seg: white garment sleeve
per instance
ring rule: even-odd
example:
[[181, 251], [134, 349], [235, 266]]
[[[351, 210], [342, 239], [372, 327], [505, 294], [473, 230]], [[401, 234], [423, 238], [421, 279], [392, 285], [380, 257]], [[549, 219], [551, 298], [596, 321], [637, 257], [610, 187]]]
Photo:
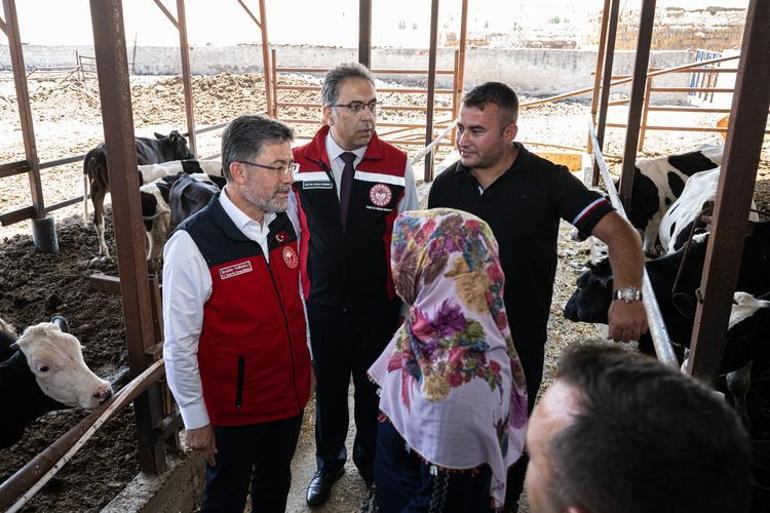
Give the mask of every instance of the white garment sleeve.
[[410, 210], [415, 210], [419, 209], [419, 204], [414, 173], [411, 165], [408, 159], [407, 160], [404, 174], [405, 182], [404, 195], [399, 203], [398, 208], [399, 213]]
[[[297, 240], [297, 247], [295, 248], [299, 255], [299, 242], [301, 238], [301, 226], [299, 220], [297, 201], [293, 190], [289, 195], [287, 211], [287, 215], [293, 226]], [[301, 279], [299, 279], [299, 290], [300, 298], [302, 302], [305, 319], [306, 337], [307, 345], [311, 360], [313, 360], [313, 354], [309, 327], [309, 323]]]
[[199, 339], [202, 328], [204, 304], [210, 296], [212, 289], [211, 278], [208, 267], [197, 246], [186, 231], [177, 231], [164, 246], [163, 284], [162, 289], [164, 332], [164, 346], [163, 353], [168, 384], [179, 406], [186, 429], [194, 429], [202, 427], [210, 423], [203, 396], [197, 358]]

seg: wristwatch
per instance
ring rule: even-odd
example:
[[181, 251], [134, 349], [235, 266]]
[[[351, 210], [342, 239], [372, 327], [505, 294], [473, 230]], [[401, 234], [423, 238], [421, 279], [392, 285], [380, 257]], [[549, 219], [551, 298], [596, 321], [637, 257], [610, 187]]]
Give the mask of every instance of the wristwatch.
[[627, 286], [616, 290], [613, 294], [613, 300], [620, 300], [625, 303], [629, 303], [642, 300], [642, 294], [640, 289], [636, 287], [632, 286]]

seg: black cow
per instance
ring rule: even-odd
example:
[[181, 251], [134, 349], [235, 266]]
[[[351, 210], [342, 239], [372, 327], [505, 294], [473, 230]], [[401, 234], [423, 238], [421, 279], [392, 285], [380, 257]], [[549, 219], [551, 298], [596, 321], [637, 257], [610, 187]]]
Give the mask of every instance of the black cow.
[[723, 146], [709, 146], [699, 150], [677, 155], [638, 160], [634, 171], [633, 184], [633, 194], [630, 209], [629, 219], [636, 228], [643, 232], [644, 251], [648, 254], [655, 254], [656, 243], [661, 219], [671, 204], [680, 196], [689, 177], [698, 172], [715, 168], [722, 163]]
[[[645, 265], [672, 343], [684, 347], [688, 346], [691, 339], [695, 309], [695, 291], [700, 285], [705, 256], [707, 241], [707, 237], [692, 242], [675, 294], [672, 291], [685, 250], [648, 261]], [[608, 324], [607, 313], [612, 299], [613, 281], [609, 263], [606, 259], [594, 264], [589, 264], [589, 269], [577, 279], [577, 288], [568, 301], [564, 309], [564, 314], [567, 320]], [[762, 223], [750, 223], [751, 234], [746, 237], [736, 288], [755, 295], [760, 295], [770, 290], [770, 222]], [[647, 348], [651, 347], [651, 341], [647, 334], [639, 344]]]
[[0, 389], [0, 407], [4, 413], [0, 428], [0, 448], [8, 447], [18, 441], [29, 423], [50, 411], [75, 407], [94, 408], [113, 394], [109, 383], [99, 378], [89, 370], [83, 361], [80, 343], [75, 337], [66, 333], [66, 319], [56, 315], [51, 323], [42, 323], [28, 327], [19, 338], [4, 322], [0, 321]]
[[[106, 145], [102, 143], [87, 153], [84, 159], [84, 174], [88, 179], [94, 211], [94, 221], [99, 241], [99, 254], [104, 257], [109, 257], [109, 253], [104, 236], [104, 221], [103, 214], [105, 197], [110, 188], [107, 162]], [[141, 137], [136, 138], [137, 165], [144, 165], [183, 159], [195, 159], [186, 140], [178, 131], [172, 131], [166, 136], [156, 133], [154, 139]], [[140, 171], [140, 184], [143, 184], [142, 175]], [[88, 194], [84, 194], [84, 201]]]
[[165, 176], [140, 187], [140, 193], [142, 205], [142, 212], [148, 241], [147, 254], [148, 271], [152, 274], [158, 273], [163, 245], [167, 237], [176, 226], [188, 217], [207, 205], [211, 198], [225, 185], [226, 181], [223, 177], [201, 173], [189, 174], [180, 173], [175, 175]]

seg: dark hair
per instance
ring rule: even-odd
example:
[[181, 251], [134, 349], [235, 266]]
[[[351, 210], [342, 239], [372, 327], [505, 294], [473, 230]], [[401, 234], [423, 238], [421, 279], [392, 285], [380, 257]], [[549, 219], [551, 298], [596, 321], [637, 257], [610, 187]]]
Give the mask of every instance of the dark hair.
[[506, 127], [511, 124], [517, 122], [519, 105], [518, 99], [516, 93], [508, 85], [498, 82], [487, 82], [475, 87], [465, 95], [462, 101], [463, 105], [469, 107], [475, 107], [483, 111], [489, 102], [495, 104], [501, 109], [503, 115], [501, 127]]
[[243, 115], [229, 123], [222, 136], [221, 144], [222, 166], [224, 175], [229, 181], [230, 175], [229, 167], [231, 163], [237, 161], [250, 161], [259, 156], [265, 143], [286, 142], [291, 142], [294, 137], [293, 130], [281, 122], [257, 115]]
[[325, 77], [322, 88], [322, 102], [323, 106], [330, 106], [336, 104], [339, 94], [340, 87], [345, 80], [352, 78], [359, 78], [368, 80], [374, 87], [374, 82], [370, 72], [366, 67], [358, 63], [353, 62], [351, 63], [344, 63], [339, 65], [328, 72]]
[[560, 363], [557, 378], [575, 389], [578, 410], [567, 427], [558, 432], [548, 444], [548, 458], [551, 462], [550, 481], [557, 484], [553, 490], [554, 504], [562, 508], [578, 505], [593, 513], [715, 513], [748, 511], [750, 496], [749, 446], [747, 436], [735, 412], [711, 390], [693, 379], [648, 357], [605, 346], [589, 345], [570, 350]]

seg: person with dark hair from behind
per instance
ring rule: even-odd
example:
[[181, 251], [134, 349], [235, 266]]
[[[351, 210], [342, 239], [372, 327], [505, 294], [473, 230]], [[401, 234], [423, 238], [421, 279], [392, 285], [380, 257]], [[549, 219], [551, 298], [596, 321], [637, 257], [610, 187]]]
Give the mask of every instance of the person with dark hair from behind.
[[531, 513], [743, 513], [748, 511], [750, 500], [749, 441], [738, 417], [718, 395], [700, 383], [648, 357], [601, 345], [588, 345], [571, 349], [560, 363], [555, 382], [543, 396], [532, 414], [527, 436], [527, 444], [530, 457], [526, 480], [527, 496]]

